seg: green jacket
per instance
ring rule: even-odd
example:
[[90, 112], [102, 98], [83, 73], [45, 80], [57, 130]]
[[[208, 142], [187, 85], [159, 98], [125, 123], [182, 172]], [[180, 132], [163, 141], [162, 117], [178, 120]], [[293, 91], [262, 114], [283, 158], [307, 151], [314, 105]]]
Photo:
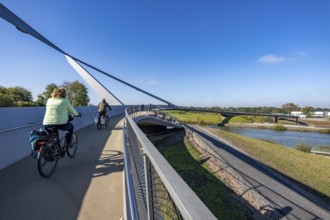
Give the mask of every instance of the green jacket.
[[77, 111], [75, 110], [68, 99], [64, 98], [51, 98], [47, 100], [46, 108], [46, 112], [43, 121], [43, 125], [57, 125], [66, 124], [68, 121], [68, 115], [69, 113], [76, 116], [78, 115]]
[[100, 102], [98, 105], [98, 112], [106, 112], [107, 111], [107, 107], [110, 111], [111, 109], [110, 105], [106, 102]]

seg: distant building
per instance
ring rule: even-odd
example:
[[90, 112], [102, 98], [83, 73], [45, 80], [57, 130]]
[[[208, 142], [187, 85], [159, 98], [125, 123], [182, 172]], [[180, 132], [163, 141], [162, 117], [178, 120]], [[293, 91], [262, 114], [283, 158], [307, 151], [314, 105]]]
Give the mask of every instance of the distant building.
[[304, 113], [300, 111], [291, 111], [291, 115], [295, 116], [299, 116], [300, 115]]
[[321, 111], [316, 111], [311, 115], [315, 118], [321, 118], [325, 117], [325, 112]]
[[298, 111], [293, 111], [292, 110], [291, 115], [296, 116], [297, 116], [302, 119], [306, 118], [306, 115], [302, 113], [304, 112]]
[[[330, 117], [330, 112], [324, 111], [316, 111], [314, 112], [310, 115], [314, 118], [319, 118]], [[292, 110], [291, 115], [295, 116], [299, 116], [297, 117], [304, 119], [302, 118], [306, 118], [306, 115], [302, 113], [304, 112], [298, 111], [293, 111]]]

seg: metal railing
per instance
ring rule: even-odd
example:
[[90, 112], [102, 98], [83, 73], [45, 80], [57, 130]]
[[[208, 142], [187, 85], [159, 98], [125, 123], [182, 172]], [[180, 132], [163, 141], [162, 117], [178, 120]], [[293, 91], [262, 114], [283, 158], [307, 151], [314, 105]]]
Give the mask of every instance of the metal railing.
[[125, 174], [125, 215], [126, 219], [184, 219], [216, 219], [215, 217], [205, 205], [190, 188], [160, 153], [140, 129], [134, 121], [132, 116], [137, 114], [133, 108], [126, 108], [125, 113], [124, 140]]

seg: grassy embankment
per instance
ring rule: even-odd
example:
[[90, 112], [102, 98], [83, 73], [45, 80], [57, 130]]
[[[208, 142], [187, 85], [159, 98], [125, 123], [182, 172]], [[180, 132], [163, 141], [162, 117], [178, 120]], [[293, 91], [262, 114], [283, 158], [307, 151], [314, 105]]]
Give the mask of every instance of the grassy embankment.
[[[299, 151], [295, 149], [291, 149], [277, 144], [238, 135], [216, 129], [208, 129], [213, 133], [229, 142], [233, 145], [243, 150], [258, 160], [293, 179], [315, 190], [315, 192], [326, 197], [330, 198], [330, 163], [329, 158], [320, 155], [316, 155]], [[199, 115], [198, 113], [190, 113], [186, 115], [182, 112], [179, 114], [175, 112], [171, 112], [171, 115], [187, 123], [194, 121], [198, 121], [197, 118], [203, 119], [205, 113]], [[218, 119], [214, 119], [213, 123], [209, 122], [208, 124], [217, 124], [219, 123]], [[184, 119], [188, 117], [188, 120]], [[209, 118], [210, 116], [205, 117]]]
[[213, 175], [211, 170], [201, 157], [200, 153], [186, 140], [184, 141], [180, 140], [173, 142], [173, 137], [169, 137], [170, 141], [163, 140], [160, 145], [156, 145], [159, 150], [166, 159], [196, 194], [217, 218], [218, 219], [253, 219], [252, 214], [246, 209], [242, 208], [241, 204], [237, 202], [232, 195], [232, 191], [223, 183], [218, 178]]
[[[308, 132], [318, 132], [323, 133], [330, 134], [330, 121], [306, 120], [299, 120], [311, 126], [312, 127], [302, 126], [296, 126], [296, 123], [292, 121], [280, 120], [275, 124], [274, 118], [265, 116], [235, 116], [229, 120], [229, 123], [225, 126], [249, 127], [265, 129], [271, 129], [279, 131], [288, 130]], [[171, 111], [167, 111], [165, 112], [178, 120], [188, 124], [211, 125], [217, 125], [222, 122], [222, 117], [218, 114], [202, 112], [190, 112], [184, 111], [175, 110]], [[320, 146], [326, 151], [330, 151], [330, 146]], [[316, 126], [322, 126], [322, 128]]]

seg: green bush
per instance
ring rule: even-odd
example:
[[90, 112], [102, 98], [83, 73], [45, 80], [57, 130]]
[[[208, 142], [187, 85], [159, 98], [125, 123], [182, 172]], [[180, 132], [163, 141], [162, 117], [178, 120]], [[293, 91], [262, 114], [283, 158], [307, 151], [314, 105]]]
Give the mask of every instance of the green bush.
[[297, 145], [296, 145], [295, 149], [296, 149], [303, 152], [310, 153], [312, 149], [312, 147], [306, 144], [299, 144]]
[[330, 134], [330, 129], [325, 129], [327, 130], [321, 130], [320, 133]]
[[281, 125], [275, 125], [271, 128], [275, 131], [286, 131], [287, 129], [285, 126]]

